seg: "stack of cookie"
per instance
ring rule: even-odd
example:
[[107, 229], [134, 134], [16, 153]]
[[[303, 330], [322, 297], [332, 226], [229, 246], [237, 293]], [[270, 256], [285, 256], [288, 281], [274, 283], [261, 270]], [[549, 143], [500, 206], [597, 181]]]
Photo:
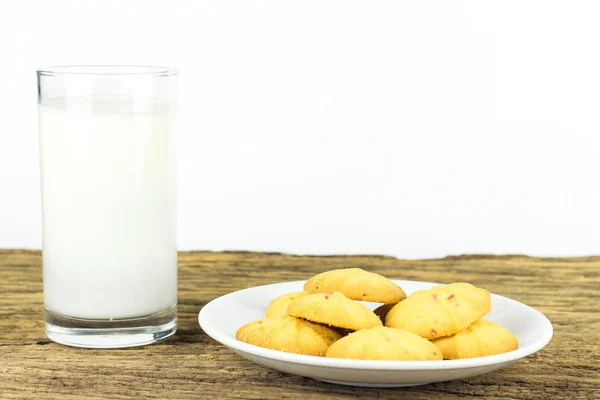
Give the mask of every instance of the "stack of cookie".
[[[269, 304], [265, 318], [245, 324], [236, 333], [237, 339], [255, 345], [286, 352], [340, 358], [380, 360], [434, 360], [479, 357], [514, 350], [518, 345], [515, 337], [506, 329], [496, 324], [481, 320], [491, 309], [490, 293], [467, 283], [456, 283], [416, 292], [407, 298], [403, 290], [388, 278], [356, 268], [327, 271], [313, 277], [305, 283], [303, 292], [289, 293], [276, 298]], [[384, 303], [373, 311], [360, 301]]]

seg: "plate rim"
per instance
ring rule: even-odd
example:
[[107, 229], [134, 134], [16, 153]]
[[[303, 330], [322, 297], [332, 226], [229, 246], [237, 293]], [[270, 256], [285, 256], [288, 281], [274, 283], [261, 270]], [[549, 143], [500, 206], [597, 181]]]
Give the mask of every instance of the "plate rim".
[[[553, 336], [553, 326], [549, 319], [543, 314], [534, 308], [528, 305], [504, 296], [491, 293], [493, 297], [497, 297], [524, 307], [528, 308], [540, 316], [544, 322], [542, 337], [533, 343], [521, 348], [505, 353], [489, 356], [465, 359], [451, 360], [416, 361], [378, 360], [363, 360], [331, 358], [283, 352], [254, 345], [243, 342], [222, 333], [203, 320], [210, 309], [221, 300], [227, 297], [238, 295], [242, 292], [286, 284], [303, 284], [306, 280], [298, 280], [294, 281], [286, 281], [250, 287], [231, 292], [213, 299], [201, 308], [198, 315], [198, 322], [203, 331], [214, 340], [233, 350], [276, 361], [304, 365], [329, 368], [392, 371], [417, 371], [478, 368], [493, 365], [513, 362], [530, 355], [544, 348], [551, 340]], [[447, 284], [432, 282], [412, 280], [389, 279], [400, 286], [402, 282], [421, 284], [446, 286]]]

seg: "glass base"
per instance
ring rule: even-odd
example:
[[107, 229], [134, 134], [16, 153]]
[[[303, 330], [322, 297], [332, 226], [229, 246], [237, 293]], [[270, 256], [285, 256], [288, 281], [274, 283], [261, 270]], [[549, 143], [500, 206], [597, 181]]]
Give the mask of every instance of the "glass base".
[[144, 317], [126, 319], [104, 320], [95, 320], [74, 318], [61, 315], [45, 309], [45, 331], [49, 339], [55, 342], [69, 346], [89, 348], [121, 348], [146, 345], [158, 342], [172, 336], [177, 330], [177, 304], [170, 308], [164, 311]]

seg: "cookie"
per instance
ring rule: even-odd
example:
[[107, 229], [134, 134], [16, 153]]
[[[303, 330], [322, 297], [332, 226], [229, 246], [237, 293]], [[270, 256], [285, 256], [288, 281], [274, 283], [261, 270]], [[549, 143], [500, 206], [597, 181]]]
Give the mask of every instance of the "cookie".
[[268, 306], [266, 313], [266, 317], [277, 316], [287, 316], [287, 308], [291, 301], [299, 297], [303, 296], [307, 294], [306, 292], [294, 292], [286, 294], [280, 296], [271, 301], [271, 302]]
[[287, 311], [289, 315], [315, 322], [326, 324], [334, 327], [357, 330], [370, 328], [383, 325], [376, 315], [368, 308], [364, 305], [349, 299], [339, 292], [327, 293], [310, 294], [294, 299], [289, 305]]
[[286, 352], [318, 356], [324, 356], [329, 346], [342, 337], [338, 333], [327, 327], [289, 316], [283, 317], [267, 317], [259, 320], [253, 321], [239, 328], [236, 334], [236, 338], [241, 341], [258, 346]]
[[456, 359], [482, 357], [512, 351], [518, 349], [518, 340], [509, 330], [497, 324], [483, 320], [479, 320], [467, 328], [451, 336], [436, 339], [432, 342], [439, 347], [443, 354], [445, 359]]
[[386, 327], [375, 327], [377, 328], [366, 329], [355, 332], [337, 341], [330, 346], [326, 353], [326, 357], [367, 360], [408, 360], [412, 361], [433, 360], [442, 360], [442, 351], [433, 343], [419, 336], [405, 330]]
[[396, 304], [383, 304], [372, 311], [379, 317], [383, 324], [384, 322], [385, 324], [385, 318], [388, 313]]
[[351, 268], [349, 269], [340, 269], [328, 271], [317, 275], [309, 279], [304, 286], [304, 291], [311, 293], [332, 293], [337, 291], [343, 294], [350, 299], [372, 302], [391, 303], [397, 303], [407, 297], [404, 291], [396, 284], [383, 276], [365, 271], [359, 268]]
[[389, 327], [405, 329], [427, 339], [433, 339], [452, 335], [466, 328], [487, 314], [491, 309], [490, 292], [467, 283], [455, 283], [445, 286], [438, 286], [431, 289], [418, 291], [399, 303], [390, 310], [386, 316], [385, 325]]

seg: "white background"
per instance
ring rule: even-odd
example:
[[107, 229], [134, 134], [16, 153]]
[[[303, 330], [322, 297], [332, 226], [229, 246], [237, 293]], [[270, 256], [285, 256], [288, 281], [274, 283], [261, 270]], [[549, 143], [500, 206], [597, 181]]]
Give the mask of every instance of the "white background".
[[460, 253], [524, 253], [532, 255], [585, 255], [600, 252], [600, 7], [600, 2], [590, 1], [320, 1], [14, 1], [0, 0], [0, 247], [40, 248], [41, 230], [35, 68], [69, 64], [130, 64], [175, 66], [180, 69], [179, 242], [180, 249], [237, 249], [316, 253], [379, 253], [411, 258], [434, 257]]

